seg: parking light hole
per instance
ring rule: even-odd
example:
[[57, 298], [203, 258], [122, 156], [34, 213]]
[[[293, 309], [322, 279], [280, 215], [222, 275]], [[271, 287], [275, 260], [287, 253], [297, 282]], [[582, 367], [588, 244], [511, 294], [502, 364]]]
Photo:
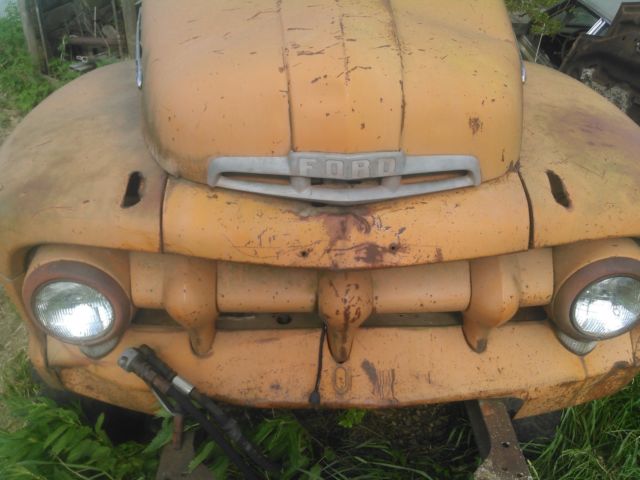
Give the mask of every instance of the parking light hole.
[[569, 194], [563, 181], [561, 177], [551, 170], [547, 170], [546, 173], [549, 181], [551, 192], [556, 202], [568, 210], [572, 207], [572, 203]]
[[124, 208], [128, 208], [133, 206], [140, 202], [142, 195], [141, 193], [144, 182], [144, 178], [140, 172], [136, 171], [130, 174], [127, 184], [126, 190], [122, 200], [121, 207]]

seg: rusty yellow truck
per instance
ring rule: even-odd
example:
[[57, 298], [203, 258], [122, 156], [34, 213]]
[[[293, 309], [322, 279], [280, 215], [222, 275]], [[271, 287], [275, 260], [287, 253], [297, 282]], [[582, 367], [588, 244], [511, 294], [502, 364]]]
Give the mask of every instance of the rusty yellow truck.
[[187, 2], [155, 0], [141, 5], [138, 60], [103, 67], [58, 90], [28, 115], [5, 142], [0, 153], [0, 278], [28, 328], [30, 357], [39, 374], [53, 386], [140, 412], [155, 412], [158, 402], [144, 381], [117, 366], [122, 351], [145, 344], [207, 397], [249, 407], [310, 407], [310, 394], [321, 407], [395, 407], [475, 399], [516, 398], [518, 418], [533, 416], [614, 393], [638, 374], [640, 347], [640, 128], [603, 98], [575, 80], [543, 66], [523, 62], [502, 1], [334, 0], [194, 0]]

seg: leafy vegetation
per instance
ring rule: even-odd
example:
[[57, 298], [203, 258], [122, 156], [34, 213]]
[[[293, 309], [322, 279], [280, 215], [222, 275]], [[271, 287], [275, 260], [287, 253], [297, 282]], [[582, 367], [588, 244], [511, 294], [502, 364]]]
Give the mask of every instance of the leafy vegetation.
[[[338, 424], [340, 420], [354, 417], [350, 410], [341, 412], [281, 412], [268, 411], [252, 412], [254, 439], [274, 460], [284, 464], [282, 478], [381, 479], [428, 479], [449, 480], [466, 479], [479, 462], [468, 422], [460, 409], [438, 410], [435, 415], [451, 416], [443, 430], [450, 433], [439, 438], [431, 431], [432, 441], [406, 442], [395, 433], [392, 425], [399, 417], [382, 417], [379, 423], [374, 422], [379, 412], [371, 411], [346, 429]], [[616, 395], [568, 409], [564, 413], [555, 439], [547, 445], [525, 444], [525, 451], [532, 460], [530, 465], [534, 478], [541, 480], [628, 480], [640, 478], [640, 378]], [[210, 462], [218, 478], [241, 478], [212, 444], [204, 444], [193, 467], [201, 461]], [[413, 429], [401, 425], [399, 430], [409, 436], [416, 430], [433, 426], [423, 420], [414, 423]], [[408, 416], [413, 416], [413, 409], [405, 410]]]
[[[450, 412], [449, 435], [418, 445], [407, 444], [398, 439], [384, 416], [381, 423], [370, 422], [378, 413], [368, 411], [362, 422], [346, 429], [337, 423], [352, 413], [323, 411], [311, 412], [237, 410], [243, 413], [248, 432], [271, 459], [283, 465], [282, 474], [269, 478], [346, 479], [466, 479], [479, 461], [466, 418], [454, 409]], [[139, 480], [153, 478], [159, 449], [171, 440], [171, 420], [166, 416], [156, 437], [148, 446], [131, 442], [114, 446], [104, 434], [101, 420], [89, 427], [79, 409], [57, 407], [51, 401], [37, 397], [28, 375], [28, 366], [23, 355], [10, 366], [15, 372], [9, 397], [10, 408], [21, 422], [21, 428], [0, 432], [0, 478], [12, 480], [33, 479], [104, 479]], [[640, 479], [639, 453], [640, 443], [640, 382], [635, 382], [615, 396], [569, 409], [565, 412], [556, 438], [548, 445], [528, 445], [525, 450], [535, 458], [531, 465], [535, 478], [564, 480], [583, 479]], [[193, 469], [205, 461], [217, 478], [240, 479], [239, 474], [214, 444], [204, 441], [189, 468]], [[414, 429], [423, 429], [426, 425], [418, 424]]]
[[529, 16], [532, 22], [532, 29], [533, 33], [547, 35], [555, 33], [561, 29], [561, 23], [556, 19], [552, 19], [546, 12], [547, 9], [559, 3], [558, 0], [504, 0], [509, 11]]
[[352, 428], [361, 424], [363, 421], [366, 414], [366, 410], [362, 409], [350, 409], [345, 411], [340, 416], [338, 423], [341, 427], [348, 428]]
[[51, 60], [49, 64], [49, 76], [41, 75], [28, 54], [18, 11], [15, 3], [10, 3], [7, 7], [5, 17], [0, 18], [0, 107], [15, 110], [23, 114], [27, 112], [58, 87], [79, 75], [70, 70], [68, 62], [58, 59]]
[[115, 446], [103, 430], [104, 415], [100, 416], [95, 424], [90, 426], [79, 407], [59, 407], [52, 400], [38, 396], [38, 389], [31, 379], [31, 370], [24, 352], [20, 352], [9, 364], [3, 366], [5, 376], [3, 393], [0, 398], [16, 421], [13, 428], [0, 430], [0, 478], [7, 480], [39, 479], [46, 480], [86, 480], [93, 479], [116, 480], [140, 480], [153, 478], [157, 465], [157, 453], [138, 443], [129, 441]]
[[[302, 411], [242, 410], [250, 426], [247, 432], [272, 461], [282, 465], [281, 474], [268, 478], [291, 479], [297, 478], [314, 479], [328, 478], [341, 480], [352, 479], [467, 479], [476, 462], [476, 451], [472, 441], [470, 429], [465, 418], [457, 415], [458, 409], [454, 407], [451, 419], [455, 419], [451, 432], [435, 441], [419, 443], [406, 441], [398, 436], [410, 437], [414, 432], [406, 431], [403, 425], [391, 426], [388, 420], [393, 417], [399, 418], [403, 411], [371, 412], [366, 415], [356, 414], [363, 422], [346, 429], [337, 423], [352, 411]], [[196, 457], [191, 465], [192, 469], [205, 461], [214, 473], [215, 478], [241, 479], [241, 476], [212, 443], [208, 442], [200, 446]], [[167, 442], [171, 436], [168, 422], [156, 438], [164, 437]], [[429, 425], [414, 425], [414, 430], [424, 431]], [[445, 411], [440, 407], [434, 407], [438, 415]], [[415, 409], [406, 409], [406, 413], [411, 416]]]
[[636, 378], [631, 384], [616, 395], [565, 410], [556, 438], [548, 445], [529, 445], [529, 451], [535, 455], [539, 455], [533, 464], [539, 479], [570, 480], [576, 479], [587, 480], [593, 479], [614, 480], [636, 479], [640, 478], [640, 378]]

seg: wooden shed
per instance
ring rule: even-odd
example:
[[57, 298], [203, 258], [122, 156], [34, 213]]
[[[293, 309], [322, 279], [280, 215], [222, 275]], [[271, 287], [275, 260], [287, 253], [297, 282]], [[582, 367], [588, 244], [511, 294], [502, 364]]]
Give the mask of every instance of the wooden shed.
[[105, 55], [119, 57], [134, 55], [137, 8], [135, 0], [17, 0], [28, 48], [35, 62], [40, 65], [43, 71], [47, 70], [51, 59], [58, 57], [77, 60], [81, 62], [90, 62], [97, 57]]

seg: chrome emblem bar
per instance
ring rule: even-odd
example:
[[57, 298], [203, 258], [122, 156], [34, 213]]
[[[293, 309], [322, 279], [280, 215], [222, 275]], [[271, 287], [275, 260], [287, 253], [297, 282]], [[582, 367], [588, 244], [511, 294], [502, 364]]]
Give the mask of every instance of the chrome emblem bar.
[[[405, 197], [477, 185], [481, 182], [479, 163], [475, 157], [464, 155], [444, 155], [408, 156], [396, 151], [348, 154], [309, 152], [292, 152], [287, 156], [225, 156], [210, 159], [208, 170], [208, 182], [210, 186], [267, 195], [338, 205], [359, 204]], [[412, 175], [445, 174], [455, 172], [461, 174], [441, 179], [427, 179], [423, 181], [403, 184], [402, 177]], [[264, 181], [260, 179], [269, 176], [285, 177], [287, 184]], [[311, 179], [329, 180], [332, 185], [316, 185]], [[377, 179], [379, 183], [358, 185], [361, 181]], [[252, 180], [237, 178], [237, 175], [249, 175], [256, 178]]]
[[290, 169], [292, 176], [346, 180], [357, 180], [402, 175], [404, 167], [404, 156], [399, 152], [378, 152], [366, 154], [352, 154], [306, 153], [292, 152], [289, 156]]

